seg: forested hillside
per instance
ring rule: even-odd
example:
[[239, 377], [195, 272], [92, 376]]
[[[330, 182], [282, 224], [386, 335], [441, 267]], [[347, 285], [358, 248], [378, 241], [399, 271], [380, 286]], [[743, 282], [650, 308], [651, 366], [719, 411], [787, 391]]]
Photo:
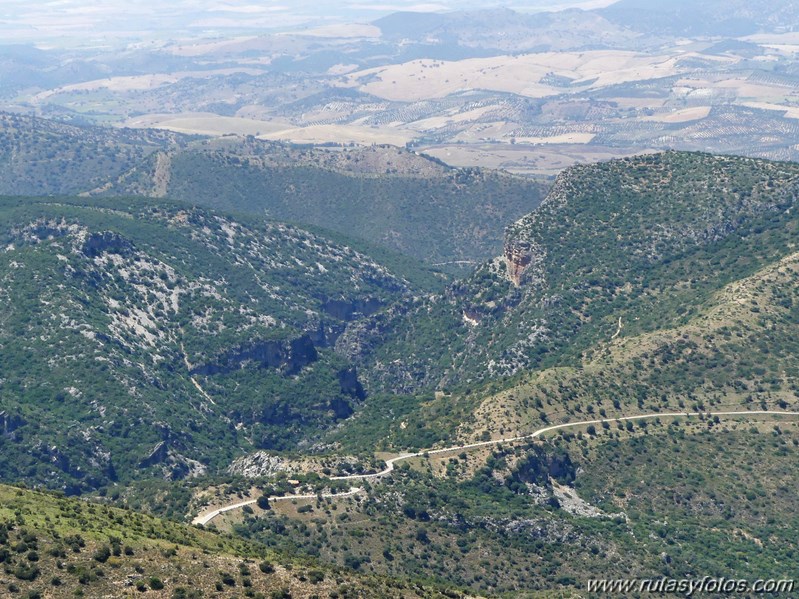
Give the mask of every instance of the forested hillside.
[[196, 599], [210, 596], [287, 597], [309, 597], [313, 596], [424, 598], [465, 596], [455, 589], [353, 573], [342, 568], [329, 568], [309, 560], [277, 553], [261, 544], [205, 531], [98, 503], [91, 503], [33, 491], [0, 485], [0, 558], [5, 574], [0, 583], [0, 594], [7, 597], [121, 597], [136, 596]]
[[209, 139], [149, 130], [80, 127], [37, 118], [0, 114], [0, 193], [26, 195], [76, 194], [113, 197], [140, 196], [176, 199], [211, 208], [257, 215], [304, 225], [322, 227], [406, 255], [453, 274], [463, 274], [501, 250], [504, 225], [531, 211], [540, 203], [548, 184], [487, 169], [454, 169], [441, 162], [397, 147], [379, 146], [353, 148], [296, 146], [262, 141], [250, 136]]
[[[613, 338], [674, 328], [691, 320], [724, 286], [753, 274], [792, 254], [797, 222], [793, 209], [799, 189], [798, 165], [700, 154], [667, 153], [570, 169], [561, 176], [540, 208], [507, 228], [504, 254], [432, 300], [412, 302], [360, 325], [339, 341], [340, 351], [372, 365], [371, 386], [396, 391], [440, 388], [510, 377], [533, 368], [580, 365], [585, 352]], [[376, 336], [389, 342], [377, 345], [369, 341]]]
[[256, 448], [287, 449], [309, 444], [318, 432], [349, 417], [366, 397], [355, 366], [333, 353], [332, 346], [350, 322], [379, 311], [416, 289], [410, 282], [419, 272], [398, 267], [395, 273], [351, 247], [292, 226], [232, 217], [165, 201], [4, 198], [0, 202], [0, 296], [5, 305], [0, 325], [0, 448], [5, 457], [0, 468], [0, 478], [78, 492], [152, 476], [178, 479], [224, 468], [237, 453]]
[[76, 194], [106, 183], [109, 178], [116, 178], [158, 150], [186, 143], [190, 138], [163, 131], [149, 130], [114, 129], [105, 127], [80, 126], [27, 116], [0, 113], [0, 195], [55, 195]]

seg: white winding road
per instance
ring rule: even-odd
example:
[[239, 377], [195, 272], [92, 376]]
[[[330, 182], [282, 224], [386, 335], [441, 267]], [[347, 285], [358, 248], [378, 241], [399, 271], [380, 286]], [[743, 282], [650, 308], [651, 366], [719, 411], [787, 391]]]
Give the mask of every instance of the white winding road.
[[[386, 461], [386, 468], [379, 472], [368, 474], [330, 477], [330, 480], [338, 480], [355, 481], [382, 478], [392, 473], [397, 462], [426, 455], [434, 455], [468, 450], [476, 448], [537, 438], [549, 432], [568, 428], [617, 422], [663, 418], [707, 416], [712, 417], [771, 415], [784, 416], [799, 416], [799, 412], [762, 410], [746, 411], [688, 412], [659, 413], [571, 422], [541, 428], [529, 434], [437, 449], [431, 449], [418, 452], [401, 454]], [[336, 494], [330, 493], [303, 495], [293, 495], [269, 497], [270, 502], [300, 499], [333, 498], [352, 496], [364, 491], [359, 487], [354, 487], [348, 491]], [[249, 500], [226, 506], [197, 516], [192, 523], [205, 525], [221, 514], [250, 505], [255, 504], [257, 500]]]

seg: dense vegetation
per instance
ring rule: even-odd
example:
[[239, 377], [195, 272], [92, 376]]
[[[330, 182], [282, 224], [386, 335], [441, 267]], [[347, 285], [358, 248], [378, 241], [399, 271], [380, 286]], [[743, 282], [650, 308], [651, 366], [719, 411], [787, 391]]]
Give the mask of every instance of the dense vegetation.
[[264, 214], [280, 220], [321, 226], [377, 244], [460, 273], [497, 253], [501, 246], [501, 231], [505, 224], [537, 207], [543, 196], [544, 184], [483, 169], [452, 169], [441, 163], [398, 148], [383, 146], [349, 149], [318, 149], [286, 146], [249, 139], [232, 141], [227, 139], [195, 143], [181, 151], [151, 157], [144, 164], [121, 176], [116, 184], [101, 190], [104, 195], [131, 194], [164, 195], [221, 209]]
[[[326, 477], [383, 467], [374, 450], [394, 451], [526, 433], [550, 423], [654, 412], [797, 409], [799, 401], [799, 260], [795, 206], [799, 191], [799, 165], [698, 154], [669, 153], [570, 169], [561, 177], [542, 206], [507, 229], [503, 255], [432, 296], [435, 274], [385, 250], [376, 261], [368, 244], [251, 216], [234, 216], [161, 199], [6, 198], [0, 201], [0, 373], [0, 478], [105, 497], [108, 501], [183, 519], [209, 504], [261, 498], [260, 502], [213, 522], [250, 540], [246, 543], [91, 505], [38, 495], [46, 506], [34, 521], [30, 494], [0, 496], [0, 525], [11, 548], [4, 555], [10, 584], [26, 590], [55, 577], [71, 589], [114, 579], [105, 563], [134, 569], [147, 593], [197, 575], [206, 588], [281, 591], [249, 565], [221, 558], [207, 567], [180, 547], [160, 565], [126, 561], [125, 548], [154, 558], [174, 543], [262, 560], [266, 547], [306, 555], [362, 573], [420, 578], [491, 594], [583, 591], [588, 577], [717, 575], [785, 578], [796, 556], [793, 450], [799, 443], [795, 422], [777, 417], [667, 419], [605, 422], [536, 442], [417, 457], [349, 499], [321, 497], [324, 490], [346, 490], [350, 483]], [[400, 177], [376, 178], [329, 163], [324, 171], [209, 146], [206, 150], [153, 157], [164, 168], [235, 168], [248, 177], [269, 169], [278, 188], [300, 173], [322, 219], [321, 185], [396, 185]], [[340, 597], [351, 575], [281, 568], [279, 585], [326, 584]], [[71, 533], [57, 527], [74, 510], [90, 553], [62, 566], [74, 580], [56, 572]], [[318, 497], [269, 505], [264, 495], [292, 493], [299, 488]], [[485, 174], [442, 171], [469, 188]], [[183, 574], [169, 569], [177, 555]]]
[[254, 214], [303, 225], [320, 226], [426, 262], [453, 273], [464, 273], [501, 250], [503, 226], [533, 210], [543, 198], [546, 184], [484, 169], [453, 169], [436, 160], [386, 145], [366, 148], [317, 148], [279, 144], [248, 138], [195, 139], [167, 132], [73, 126], [42, 119], [0, 114], [0, 194], [40, 195], [61, 194], [168, 197], [215, 209]]
[[798, 443], [796, 421], [702, 418], [665, 420], [616, 425], [557, 436], [546, 443], [502, 447], [484, 453], [463, 452], [417, 461], [410, 469], [403, 467], [392, 479], [374, 487], [367, 498], [343, 501], [303, 500], [265, 512], [245, 514], [233, 528], [238, 534], [281, 548], [299, 551], [365, 572], [378, 572], [401, 576], [423, 576], [465, 586], [491, 595], [532, 596], [544, 589], [584, 591], [589, 577], [711, 577], [788, 578], [795, 559], [796, 501], [790, 491], [797, 480], [791, 457]]
[[0, 295], [6, 307], [0, 324], [0, 370], [0, 450], [3, 454], [0, 477], [8, 482], [21, 480], [76, 492], [155, 475], [176, 479], [225, 468], [238, 453], [256, 448], [288, 449], [310, 441], [310, 436], [349, 417], [365, 398], [358, 371], [331, 348], [348, 323], [387, 306], [414, 289], [399, 269], [395, 274], [354, 249], [298, 228], [256, 219], [237, 219], [163, 201], [6, 198], [0, 201]]
[[190, 138], [154, 130], [137, 130], [68, 125], [50, 120], [4, 113], [0, 113], [0, 194], [36, 195], [75, 194], [103, 185], [110, 179], [114, 179], [133, 167], [157, 150], [185, 143]]
[[[472, 384], [512, 376], [532, 368], [581, 365], [584, 352], [613, 337], [622, 321], [621, 337], [672, 328], [695, 317], [722, 288], [792, 254], [797, 222], [793, 209], [799, 187], [798, 165], [700, 154], [669, 153], [569, 169], [564, 173], [540, 208], [508, 228], [504, 256], [479, 268], [472, 276], [455, 284], [435, 299], [415, 302], [365, 323], [339, 343], [354, 357], [377, 367], [370, 370], [374, 388], [399, 391]], [[388, 339], [388, 343], [372, 344], [374, 338]]]

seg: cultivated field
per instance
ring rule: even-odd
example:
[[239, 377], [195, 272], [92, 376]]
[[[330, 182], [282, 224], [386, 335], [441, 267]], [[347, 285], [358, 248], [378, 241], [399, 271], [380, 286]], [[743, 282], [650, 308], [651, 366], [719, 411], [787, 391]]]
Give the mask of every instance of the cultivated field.
[[[454, 62], [431, 60], [417, 60], [405, 63], [355, 72], [345, 78], [343, 84], [373, 95], [395, 101], [417, 101], [428, 98], [442, 97], [467, 89], [489, 90], [536, 98], [562, 94], [563, 86], [542, 82], [546, 77], [553, 74], [570, 82], [569, 87], [575, 89], [591, 89], [631, 82], [679, 75], [687, 71], [680, 61], [699, 57], [695, 53], [689, 52], [653, 56], [625, 51], [608, 50], [580, 52], [551, 52], [514, 56], [504, 56], [481, 59], [471, 59]], [[729, 57], [711, 57], [720, 66], [733, 64], [741, 59]]]

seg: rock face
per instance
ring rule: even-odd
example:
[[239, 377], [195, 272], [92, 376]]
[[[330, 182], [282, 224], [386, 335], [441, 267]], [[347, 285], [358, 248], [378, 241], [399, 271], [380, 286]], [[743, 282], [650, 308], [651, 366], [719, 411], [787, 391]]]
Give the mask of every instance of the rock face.
[[349, 367], [338, 372], [338, 377], [340, 386], [342, 392], [358, 400], [364, 400], [366, 397], [366, 393], [363, 386], [358, 378], [358, 373], [356, 367]]
[[547, 254], [546, 249], [535, 237], [536, 228], [533, 224], [538, 216], [534, 213], [521, 219], [509, 227], [505, 233], [504, 249], [502, 258], [505, 262], [507, 275], [514, 286], [519, 287], [529, 283], [540, 284], [544, 282], [544, 266]]
[[93, 258], [104, 253], [125, 254], [133, 249], [132, 244], [126, 239], [120, 235], [113, 232], [106, 231], [104, 232], [94, 233], [88, 236], [82, 247], [82, 252], [88, 257]]
[[9, 414], [5, 411], [0, 411], [0, 431], [3, 435], [8, 436], [10, 435], [19, 428], [28, 423], [21, 417]]
[[247, 364], [253, 364], [260, 368], [272, 368], [279, 369], [287, 375], [297, 374], [305, 367], [318, 359], [318, 353], [311, 338], [307, 333], [297, 338], [289, 341], [281, 340], [261, 341], [229, 351], [217, 357], [213, 362], [198, 366], [191, 370], [192, 375], [208, 376], [218, 374], [226, 374], [241, 369]]
[[569, 484], [573, 482], [576, 476], [576, 469], [568, 454], [549, 447], [536, 446], [525, 459], [519, 462], [511, 476], [512, 478], [524, 483], [529, 483], [543, 485], [549, 485], [549, 478], [555, 479], [562, 484]]
[[352, 301], [346, 300], [332, 299], [328, 300], [322, 305], [322, 309], [329, 314], [340, 321], [349, 322], [360, 316], [370, 316], [379, 310], [384, 305], [379, 299], [373, 298], [366, 298]]
[[260, 451], [237, 459], [228, 467], [227, 471], [231, 474], [252, 478], [270, 476], [289, 470], [289, 464], [282, 458], [264, 451]]
[[522, 277], [525, 271], [532, 261], [532, 245], [528, 242], [521, 241], [519, 242], [506, 240], [504, 248], [504, 257], [506, 261], [508, 275], [510, 279], [517, 287], [521, 285]]
[[506, 266], [508, 279], [518, 288], [526, 284], [540, 284], [544, 282], [544, 265], [546, 257], [546, 251], [544, 247], [531, 238], [525, 235], [527, 229], [510, 229], [506, 234], [503, 256]]
[[154, 465], [162, 463], [167, 460], [169, 452], [169, 448], [166, 442], [162, 441], [157, 444], [148, 457], [144, 458], [139, 465], [140, 468], [148, 468]]

